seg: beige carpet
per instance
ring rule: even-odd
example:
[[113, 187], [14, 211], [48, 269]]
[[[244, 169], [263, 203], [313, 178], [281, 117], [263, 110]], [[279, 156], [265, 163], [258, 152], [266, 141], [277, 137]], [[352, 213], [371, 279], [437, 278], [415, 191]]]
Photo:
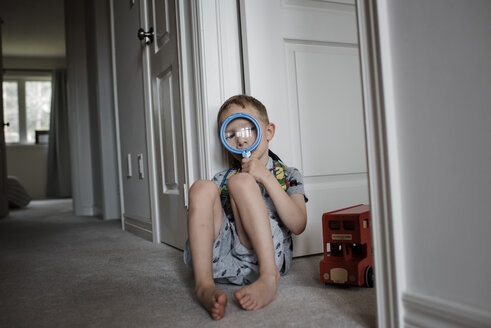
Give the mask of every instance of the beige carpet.
[[228, 294], [229, 302], [225, 318], [218, 322], [211, 320], [208, 314], [194, 299], [191, 271], [182, 263], [182, 252], [164, 244], [156, 245], [121, 230], [120, 221], [104, 221], [90, 217], [76, 217], [71, 214], [71, 201], [33, 201], [27, 208], [10, 212], [10, 216], [0, 220], [0, 327], [376, 327], [376, 310], [375, 289], [325, 286], [319, 282], [319, 255], [295, 259], [290, 273], [281, 280], [277, 299], [265, 308], [251, 312], [243, 311], [233, 300], [233, 292], [237, 286], [222, 285]]

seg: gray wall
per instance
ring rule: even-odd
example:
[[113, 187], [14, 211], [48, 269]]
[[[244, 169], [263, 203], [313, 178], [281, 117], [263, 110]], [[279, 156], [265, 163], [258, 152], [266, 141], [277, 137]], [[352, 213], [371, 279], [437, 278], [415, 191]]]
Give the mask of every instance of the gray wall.
[[101, 202], [102, 216], [107, 219], [120, 218], [117, 154], [113, 95], [110, 20], [109, 1], [102, 1], [92, 0], [87, 3], [88, 32], [89, 38], [93, 42], [88, 42], [89, 86], [89, 94], [90, 108], [94, 110], [91, 115], [93, 124], [95, 139], [95, 148], [97, 152], [94, 175], [97, 179], [97, 185], [96, 189]]
[[76, 215], [100, 215], [105, 219], [111, 219], [120, 218], [117, 171], [115, 127], [113, 114], [114, 110], [112, 98], [112, 80], [110, 49], [109, 8], [106, 0], [101, 4], [93, 0], [65, 1], [68, 93], [73, 196], [74, 211]]
[[15, 176], [34, 200], [46, 199], [47, 173], [47, 159], [48, 145], [7, 145], [6, 149], [7, 157], [7, 174], [10, 176]]
[[491, 185], [489, 170], [491, 159], [491, 60], [491, 2], [475, 0], [432, 0], [381, 2], [381, 10], [386, 10], [388, 19], [381, 28], [382, 33], [388, 36], [388, 46], [382, 54], [382, 62], [386, 80], [386, 98], [394, 135], [389, 135], [394, 146], [390, 161], [393, 166], [394, 186], [398, 216], [392, 218], [401, 224], [404, 273], [402, 287], [406, 324], [422, 323], [425, 327], [450, 325], [453, 319], [457, 325], [474, 326], [487, 326], [491, 320], [491, 285], [488, 280], [491, 275], [489, 248], [491, 225], [489, 206]]

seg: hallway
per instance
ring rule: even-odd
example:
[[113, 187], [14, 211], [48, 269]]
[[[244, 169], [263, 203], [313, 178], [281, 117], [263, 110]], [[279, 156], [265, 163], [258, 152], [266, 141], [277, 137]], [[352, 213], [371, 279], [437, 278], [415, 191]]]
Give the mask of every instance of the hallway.
[[105, 221], [92, 217], [79, 217], [71, 215], [71, 201], [65, 200], [34, 201], [25, 209], [11, 211], [10, 215], [0, 221], [0, 327], [7, 327], [238, 327], [306, 327], [374, 327], [376, 323], [375, 289], [325, 287], [318, 282], [318, 267], [321, 256], [314, 256], [295, 259], [290, 273], [280, 281], [278, 299], [264, 309], [252, 312], [242, 311], [233, 300], [234, 286], [222, 286], [229, 298], [226, 317], [219, 322], [214, 322], [194, 299], [191, 271], [183, 264], [181, 251], [165, 245], [154, 244], [121, 230], [120, 220]]

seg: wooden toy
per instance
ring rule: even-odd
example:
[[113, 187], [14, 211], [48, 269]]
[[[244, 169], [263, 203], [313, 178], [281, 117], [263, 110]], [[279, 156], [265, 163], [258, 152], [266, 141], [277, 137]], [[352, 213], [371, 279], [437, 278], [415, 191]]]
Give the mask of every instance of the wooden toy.
[[320, 280], [325, 283], [332, 284], [339, 284], [359, 286], [373, 287], [374, 283], [373, 262], [370, 212], [369, 205], [362, 204], [330, 212], [324, 213], [322, 217], [324, 252], [324, 258], [320, 263]]

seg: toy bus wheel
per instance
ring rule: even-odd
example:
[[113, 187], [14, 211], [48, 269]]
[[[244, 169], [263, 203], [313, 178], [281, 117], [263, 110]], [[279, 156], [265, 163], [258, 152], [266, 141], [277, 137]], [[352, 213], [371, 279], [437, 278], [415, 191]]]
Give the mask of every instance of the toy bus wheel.
[[371, 288], [374, 286], [374, 278], [373, 269], [371, 266], [367, 266], [365, 270], [365, 286]]

